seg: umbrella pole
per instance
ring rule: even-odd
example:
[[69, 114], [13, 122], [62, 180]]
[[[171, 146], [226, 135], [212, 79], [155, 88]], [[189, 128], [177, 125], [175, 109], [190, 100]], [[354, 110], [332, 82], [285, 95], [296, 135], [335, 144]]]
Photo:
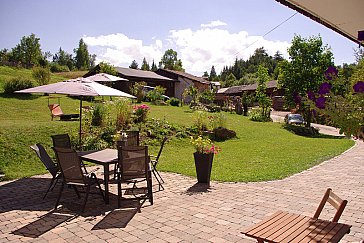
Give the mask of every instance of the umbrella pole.
[[82, 95], [80, 98], [80, 110], [79, 125], [79, 149], [81, 152], [82, 148], [82, 129], [81, 131], [82, 127]]

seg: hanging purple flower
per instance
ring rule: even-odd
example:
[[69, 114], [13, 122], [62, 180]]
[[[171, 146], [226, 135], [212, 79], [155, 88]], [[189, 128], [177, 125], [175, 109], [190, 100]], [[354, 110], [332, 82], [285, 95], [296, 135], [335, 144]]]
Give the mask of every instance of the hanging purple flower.
[[338, 75], [338, 71], [335, 67], [331, 66], [330, 66], [325, 72], [324, 74], [326, 79], [331, 80], [337, 77]]
[[302, 98], [299, 94], [298, 95], [296, 91], [294, 94], [294, 101], [296, 104], [300, 104], [302, 99]]
[[308, 91], [308, 93], [307, 94], [309, 99], [313, 101], [315, 100], [315, 93], [312, 91]]
[[364, 81], [358, 81], [353, 87], [354, 91], [357, 93], [364, 93]]
[[330, 92], [332, 85], [326, 82], [325, 82], [321, 84], [319, 88], [319, 92], [318, 93], [322, 95], [323, 94], [325, 94], [330, 93]]
[[325, 103], [326, 99], [324, 96], [319, 96], [321, 97], [317, 98], [315, 103], [317, 108], [322, 109], [326, 108], [325, 107]]

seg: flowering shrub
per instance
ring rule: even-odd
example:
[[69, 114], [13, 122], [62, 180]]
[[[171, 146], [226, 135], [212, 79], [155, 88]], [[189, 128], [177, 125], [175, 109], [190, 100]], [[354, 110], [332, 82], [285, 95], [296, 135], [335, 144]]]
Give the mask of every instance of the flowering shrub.
[[213, 144], [210, 139], [206, 138], [201, 137], [203, 136], [198, 136], [197, 138], [193, 138], [191, 135], [191, 142], [192, 144], [195, 148], [197, 153], [209, 154], [213, 153], [214, 154], [218, 154], [221, 150], [221, 149]]
[[136, 117], [135, 120], [135, 122], [144, 122], [146, 120], [148, 111], [150, 110], [150, 108], [149, 106], [145, 104], [140, 104], [142, 105], [138, 105], [134, 106], [134, 113]]
[[340, 133], [344, 133], [346, 135], [353, 135], [355, 138], [364, 139], [364, 81], [357, 81], [353, 86], [351, 92], [345, 95], [335, 95], [332, 91], [332, 85], [330, 82], [338, 78], [338, 71], [333, 67], [329, 67], [325, 74], [327, 81], [321, 84], [317, 93], [310, 91], [308, 92], [307, 97], [313, 108], [322, 114], [327, 115], [332, 121], [336, 127], [340, 128]]

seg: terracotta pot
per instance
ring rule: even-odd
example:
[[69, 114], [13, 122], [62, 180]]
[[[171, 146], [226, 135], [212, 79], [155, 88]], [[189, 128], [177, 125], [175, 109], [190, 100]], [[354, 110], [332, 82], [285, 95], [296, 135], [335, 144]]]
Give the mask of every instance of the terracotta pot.
[[214, 153], [210, 153], [208, 154], [195, 152], [194, 155], [195, 165], [198, 183], [205, 183], [209, 185], [210, 185], [210, 178], [212, 165]]

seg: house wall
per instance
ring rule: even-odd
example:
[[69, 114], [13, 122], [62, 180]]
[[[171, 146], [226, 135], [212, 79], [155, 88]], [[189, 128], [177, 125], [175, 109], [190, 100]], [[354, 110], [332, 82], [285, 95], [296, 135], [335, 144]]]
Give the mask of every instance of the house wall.
[[189, 79], [179, 76], [178, 78], [179, 82], [176, 82], [175, 85], [175, 97], [181, 100], [182, 99], [182, 95], [185, 89], [194, 84], [193, 83], [190, 79]]

